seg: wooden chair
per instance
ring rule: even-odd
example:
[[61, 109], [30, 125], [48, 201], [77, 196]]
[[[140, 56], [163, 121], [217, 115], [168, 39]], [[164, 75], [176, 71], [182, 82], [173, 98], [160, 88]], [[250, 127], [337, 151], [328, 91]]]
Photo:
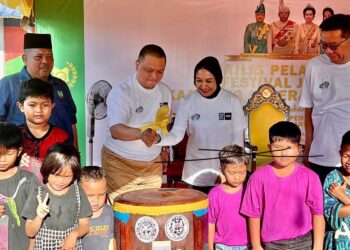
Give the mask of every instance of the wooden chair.
[[[267, 164], [271, 161], [271, 157], [265, 157], [257, 155], [257, 153], [269, 151], [268, 147], [269, 141], [268, 131], [271, 126], [279, 121], [288, 120], [289, 116], [290, 108], [280, 94], [271, 84], [262, 84], [252, 95], [243, 109], [248, 121], [248, 126], [245, 132], [245, 149], [252, 154], [251, 161], [251, 171], [254, 172], [257, 167]], [[267, 152], [265, 155], [270, 153]]]

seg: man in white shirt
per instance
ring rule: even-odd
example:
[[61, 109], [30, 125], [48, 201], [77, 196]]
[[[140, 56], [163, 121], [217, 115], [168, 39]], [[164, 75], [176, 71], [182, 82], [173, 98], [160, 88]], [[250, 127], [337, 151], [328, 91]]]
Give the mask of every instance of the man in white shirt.
[[111, 200], [123, 193], [134, 190], [149, 188], [160, 188], [162, 181], [161, 147], [156, 145], [148, 147], [143, 143], [147, 140], [146, 133], [141, 133], [140, 127], [146, 123], [154, 121], [156, 113], [160, 106], [167, 105], [171, 108], [171, 90], [161, 81], [165, 69], [166, 61], [166, 56], [162, 48], [156, 45], [151, 44], [143, 47], [136, 61], [136, 73], [114, 86], [107, 99], [107, 113], [109, 130], [107, 133], [102, 153], [102, 166], [106, 174], [108, 192]]
[[350, 42], [350, 15], [338, 14], [327, 19], [320, 25], [321, 33], [321, 40], [319, 44], [321, 48], [325, 53], [310, 60], [307, 66], [299, 104], [300, 106], [305, 108], [305, 155], [324, 155], [321, 157], [310, 157], [304, 163], [310, 166], [315, 172], [319, 174], [321, 181], [323, 182], [327, 174], [335, 168], [341, 166], [339, 152], [340, 145], [343, 134], [350, 129]]

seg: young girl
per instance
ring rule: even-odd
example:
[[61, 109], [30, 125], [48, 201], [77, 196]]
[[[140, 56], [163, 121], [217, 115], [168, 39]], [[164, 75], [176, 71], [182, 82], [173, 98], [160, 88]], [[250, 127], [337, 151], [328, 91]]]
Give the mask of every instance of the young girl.
[[247, 165], [249, 161], [248, 156], [244, 155], [244, 149], [236, 145], [224, 147], [219, 153], [220, 162], [222, 174], [225, 176], [225, 182], [213, 188], [209, 194], [209, 206], [208, 219], [209, 223], [208, 228], [208, 250], [241, 250], [248, 249], [249, 242], [248, 237], [247, 222], [246, 218], [239, 213], [240, 207], [244, 192], [244, 185], [247, 173]]
[[27, 219], [25, 227], [26, 233], [29, 237], [35, 237], [34, 249], [82, 249], [80, 238], [89, 232], [89, 218], [92, 214], [92, 210], [86, 195], [84, 191], [77, 185], [81, 172], [79, 152], [71, 145], [63, 144], [56, 144], [49, 150], [41, 168], [44, 186], [40, 186], [30, 196], [23, 211], [22, 216]]
[[340, 153], [342, 168], [330, 172], [326, 178], [324, 185], [324, 196], [325, 216], [332, 229], [331, 231], [327, 231], [325, 241], [325, 245], [324, 249], [331, 250], [335, 249], [343, 250], [350, 249], [350, 177], [350, 130], [343, 136], [340, 149]]

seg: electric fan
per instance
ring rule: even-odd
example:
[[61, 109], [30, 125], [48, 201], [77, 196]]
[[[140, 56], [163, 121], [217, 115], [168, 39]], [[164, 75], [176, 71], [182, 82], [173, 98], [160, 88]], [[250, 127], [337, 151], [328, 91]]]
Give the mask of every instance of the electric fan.
[[93, 164], [93, 141], [95, 126], [95, 119], [100, 120], [104, 119], [107, 114], [107, 102], [106, 104], [108, 94], [112, 87], [108, 82], [103, 80], [99, 80], [92, 85], [88, 92], [86, 96], [86, 100], [89, 117], [88, 130], [89, 146], [90, 166], [94, 165]]

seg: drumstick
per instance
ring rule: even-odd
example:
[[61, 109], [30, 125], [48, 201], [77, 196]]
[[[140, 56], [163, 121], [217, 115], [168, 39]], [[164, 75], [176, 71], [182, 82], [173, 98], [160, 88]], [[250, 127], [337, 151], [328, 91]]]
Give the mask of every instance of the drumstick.
[[[220, 157], [216, 156], [218, 157], [201, 158], [193, 159], [186, 159], [180, 160], [175, 159], [171, 162], [179, 162], [192, 161], [196, 161], [211, 160], [220, 159]], [[256, 152], [255, 155], [261, 157], [271, 157], [271, 155], [267, 155], [264, 153], [269, 153], [273, 152], [286, 150], [290, 148], [288, 146], [288, 148], [273, 150], [266, 151], [260, 152]], [[255, 154], [253, 153], [236, 153], [228, 150], [223, 150], [223, 151], [224, 152], [232, 152], [232, 155], [225, 157], [221, 157], [221, 160], [223, 158], [228, 158], [236, 156], [242, 156], [247, 155], [249, 156]], [[324, 155], [285, 155], [281, 156], [272, 156], [275, 157], [298, 157], [302, 158], [309, 157], [321, 157]], [[208, 151], [222, 151], [218, 149], [199, 149], [197, 150]], [[158, 163], [165, 163], [161, 161], [160, 161], [155, 162]]]

